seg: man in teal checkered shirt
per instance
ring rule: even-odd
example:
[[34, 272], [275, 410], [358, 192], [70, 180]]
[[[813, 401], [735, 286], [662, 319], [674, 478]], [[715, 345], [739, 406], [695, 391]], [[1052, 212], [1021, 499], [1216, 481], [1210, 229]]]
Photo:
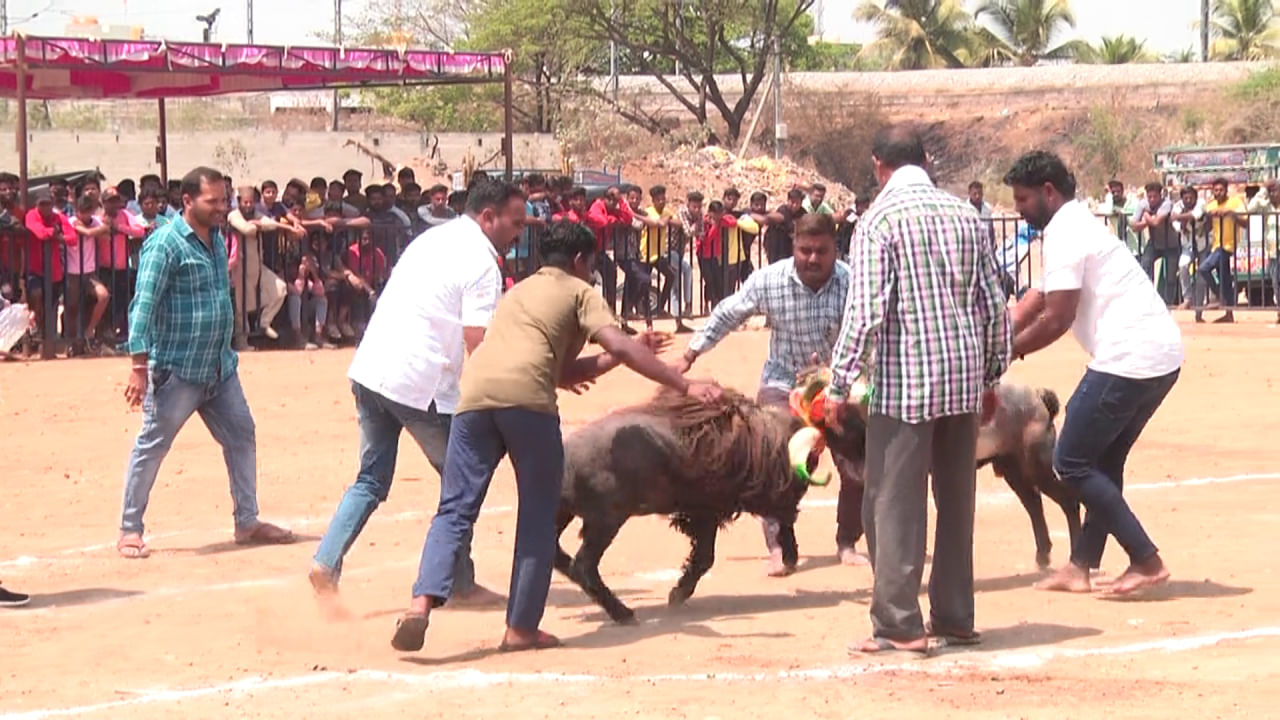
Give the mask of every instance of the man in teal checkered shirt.
[[237, 357], [230, 347], [233, 324], [226, 245], [220, 229], [226, 218], [227, 200], [224, 178], [217, 170], [199, 166], [182, 179], [183, 213], [148, 239], [142, 248], [135, 295], [130, 306], [130, 334], [126, 348], [133, 361], [125, 396], [131, 407], [143, 406], [143, 421], [126, 473], [119, 553], [126, 558], [144, 558], [150, 554], [143, 540], [143, 516], [160, 467], [180, 428], [196, 412], [223, 449], [230, 477], [237, 544], [287, 543], [296, 539], [290, 531], [259, 520], [256, 493], [256, 429], [237, 374]]
[[[844, 410], [853, 380], [864, 379], [874, 386], [867, 425], [863, 520], [875, 578], [871, 605], [872, 637], [850, 649], [867, 653], [891, 650], [927, 652], [927, 633], [954, 643], [974, 643], [973, 534], [976, 474], [975, 450], [980, 417], [993, 407], [990, 390], [1008, 368], [1011, 343], [1006, 301], [986, 224], [969, 203], [936, 188], [925, 170], [926, 156], [919, 132], [902, 124], [878, 131], [873, 143], [873, 162], [883, 191], [859, 222], [851, 249], [851, 282], [842, 328], [834, 348], [828, 412], [836, 420]], [[929, 591], [931, 624], [925, 626], [918, 599], [926, 551], [928, 477], [932, 474], [937, 523]]]

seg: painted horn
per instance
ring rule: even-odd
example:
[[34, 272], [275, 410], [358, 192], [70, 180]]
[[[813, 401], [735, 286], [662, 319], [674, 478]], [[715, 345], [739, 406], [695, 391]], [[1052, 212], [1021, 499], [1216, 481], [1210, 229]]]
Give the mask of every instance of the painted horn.
[[829, 470], [820, 477], [815, 477], [808, 471], [808, 459], [813, 452], [822, 450], [825, 444], [821, 431], [813, 427], [804, 427], [793, 434], [788, 443], [788, 450], [789, 458], [793, 472], [808, 484], [818, 486], [825, 486], [832, 480]]

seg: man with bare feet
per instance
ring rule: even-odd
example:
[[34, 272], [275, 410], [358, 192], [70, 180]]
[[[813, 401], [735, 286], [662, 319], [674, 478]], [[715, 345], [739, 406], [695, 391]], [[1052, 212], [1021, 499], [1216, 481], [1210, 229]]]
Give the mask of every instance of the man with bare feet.
[[[322, 604], [333, 611], [344, 557], [379, 504], [387, 499], [392, 483], [401, 432], [407, 430], [438, 474], [443, 476], [448, 438], [456, 405], [465, 353], [474, 352], [481, 342], [503, 288], [498, 261], [521, 234], [525, 219], [525, 197], [517, 185], [488, 181], [471, 190], [465, 215], [433, 227], [408, 246], [392, 273], [349, 369], [360, 431], [359, 470], [354, 484], [348, 487], [317, 550], [309, 578]], [[501, 601], [501, 596], [476, 584], [470, 534], [463, 537], [454, 562], [454, 602], [473, 605]]]
[[133, 367], [123, 394], [131, 407], [143, 407], [143, 421], [126, 472], [121, 530], [116, 550], [125, 558], [144, 558], [150, 554], [143, 540], [143, 516], [161, 464], [182, 426], [197, 412], [222, 449], [230, 478], [236, 544], [281, 544], [294, 542], [293, 532], [258, 520], [255, 427], [237, 372], [238, 357], [231, 347], [233, 320], [226, 245], [220, 229], [227, 216], [227, 187], [219, 171], [199, 166], [182, 179], [183, 214], [153, 234], [142, 247], [135, 296], [130, 306], [128, 351]]
[[1016, 208], [1031, 226], [1043, 229], [1043, 290], [1030, 290], [1013, 311], [1015, 357], [1045, 348], [1071, 328], [1079, 343], [1093, 358], [1069, 402], [1053, 459], [1055, 472], [1079, 493], [1087, 512], [1080, 536], [1073, 546], [1070, 563], [1038, 586], [1051, 591], [1090, 592], [1090, 570], [1099, 566], [1107, 536], [1114, 535], [1130, 558], [1130, 565], [1109, 590], [1111, 595], [1125, 595], [1166, 581], [1169, 575], [1155, 547], [1122, 495], [1124, 465], [1130, 449], [1177, 380], [1183, 359], [1182, 335], [1150, 280], [1125, 246], [1098, 223], [1083, 203], [1075, 200], [1075, 178], [1056, 155], [1038, 150], [1020, 158], [1003, 180], [1013, 189]]

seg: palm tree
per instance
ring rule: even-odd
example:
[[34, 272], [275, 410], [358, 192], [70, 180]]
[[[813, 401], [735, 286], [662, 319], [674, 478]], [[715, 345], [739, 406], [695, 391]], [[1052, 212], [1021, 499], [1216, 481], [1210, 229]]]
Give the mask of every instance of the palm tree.
[[1186, 48], [1185, 49], [1167, 53], [1163, 56], [1162, 61], [1168, 63], [1178, 64], [1183, 63], [1192, 63], [1197, 61], [1199, 54], [1195, 48]]
[[1211, 33], [1214, 39], [1211, 54], [1214, 59], [1227, 60], [1259, 60], [1280, 56], [1280, 35], [1275, 26], [1277, 14], [1273, 0], [1216, 0], [1212, 8]]
[[969, 41], [970, 19], [957, 0], [865, 0], [854, 13], [857, 19], [873, 24], [877, 30], [877, 39], [865, 47], [860, 55], [885, 57], [888, 69], [964, 68]]
[[1079, 60], [1098, 64], [1123, 64], [1153, 62], [1154, 57], [1146, 48], [1145, 43], [1131, 36], [1123, 35], [1116, 36], [1103, 36], [1099, 45], [1090, 48], [1088, 53], [1082, 53]]
[[974, 13], [979, 22], [985, 18], [987, 22], [984, 28], [995, 52], [1005, 61], [1029, 67], [1044, 59], [1070, 59], [1081, 53], [1087, 53], [1087, 44], [1077, 40], [1061, 42], [1061, 32], [1075, 28], [1075, 19], [1067, 0], [983, 0]]

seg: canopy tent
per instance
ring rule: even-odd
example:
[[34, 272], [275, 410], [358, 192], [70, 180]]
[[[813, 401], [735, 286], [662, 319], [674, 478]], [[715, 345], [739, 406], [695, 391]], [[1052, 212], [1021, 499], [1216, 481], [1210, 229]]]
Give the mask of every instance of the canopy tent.
[[[0, 38], [0, 97], [17, 98], [16, 139], [18, 154], [19, 198], [29, 197], [27, 100], [76, 99], [156, 99], [158, 107], [159, 133], [156, 155], [162, 180], [168, 180], [166, 97], [198, 97], [248, 92], [504, 82], [504, 134], [505, 174], [510, 179], [513, 170], [511, 53], [450, 53], [404, 49], [366, 49], [327, 47], [289, 47], [134, 40], [40, 37], [17, 34]], [[46, 326], [42, 354], [46, 359], [54, 355], [55, 319], [51, 308], [52, 294], [46, 294]]]
[[158, 40], [106, 40], [15, 35], [0, 38], [0, 96], [18, 99], [17, 137], [22, 193], [26, 192], [27, 162], [27, 99], [157, 99], [159, 104], [160, 132], [158, 154], [162, 177], [167, 178], [167, 151], [164, 100], [169, 97], [196, 97], [245, 92], [504, 82], [504, 150], [508, 176], [512, 169], [511, 69], [509, 53], [451, 53], [409, 49], [370, 49], [327, 47], [293, 47], [173, 42]]

